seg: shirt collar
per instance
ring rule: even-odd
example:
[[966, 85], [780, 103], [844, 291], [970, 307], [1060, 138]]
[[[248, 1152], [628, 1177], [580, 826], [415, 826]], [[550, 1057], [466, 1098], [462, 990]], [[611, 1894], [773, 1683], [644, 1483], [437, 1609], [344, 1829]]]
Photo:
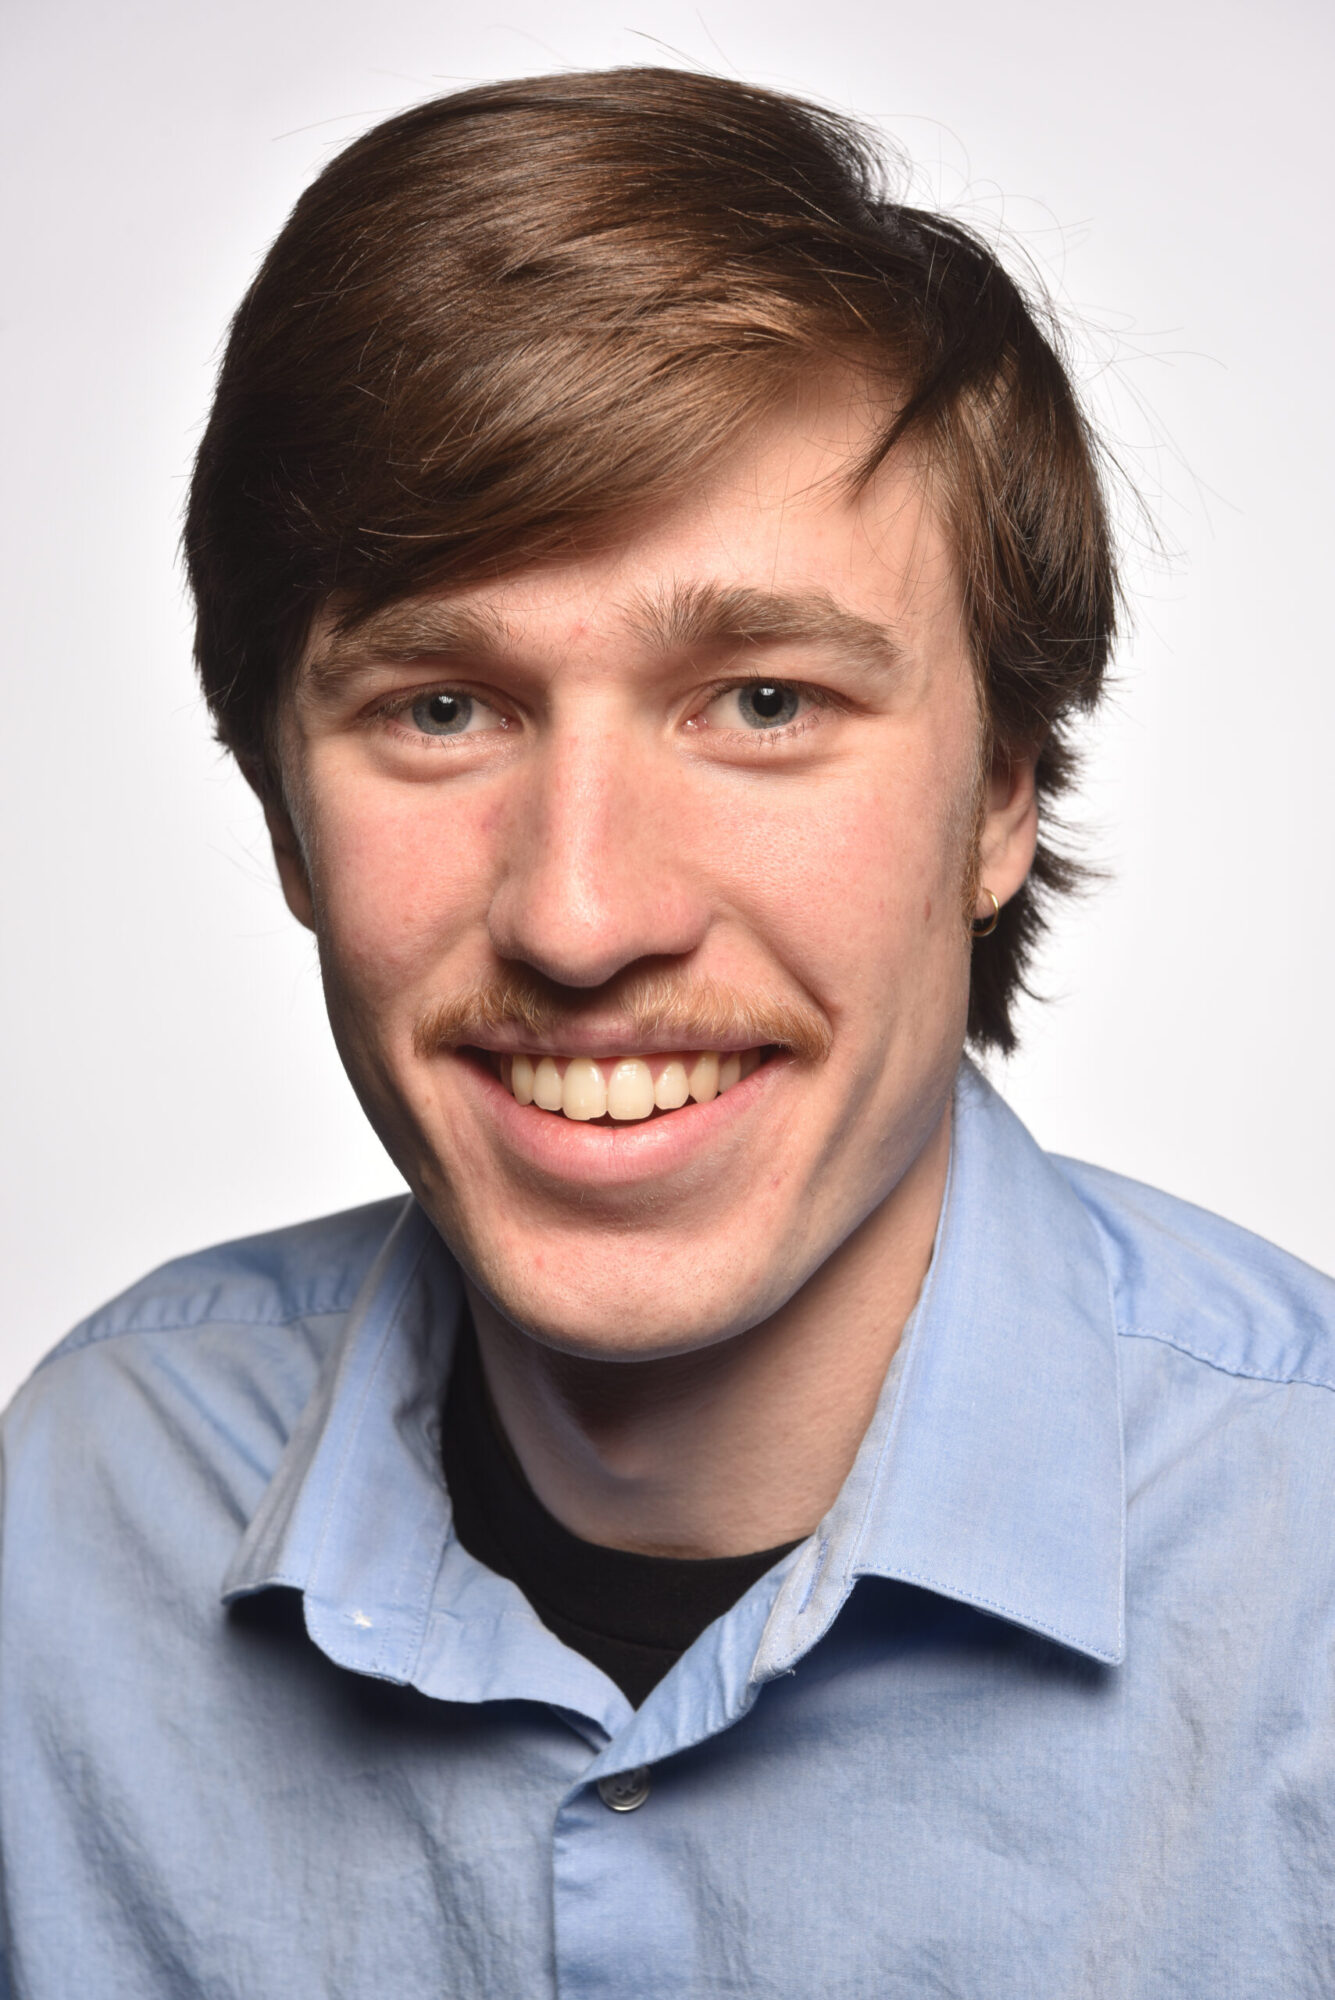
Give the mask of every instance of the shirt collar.
[[859, 1576], [874, 1575], [911, 1583], [1012, 1621], [1109, 1665], [1124, 1658], [1124, 1512], [1121, 1411], [1116, 1332], [1108, 1276], [1095, 1226], [1065, 1176], [971, 1065], [963, 1064], [956, 1090], [950, 1176], [932, 1264], [857, 1460], [831, 1514], [790, 1574], [775, 1604], [756, 1667], [760, 1677], [785, 1670], [828, 1625]]
[[[1116, 1346], [1107, 1279], [1094, 1226], [1068, 1182], [968, 1063], [956, 1089], [950, 1177], [931, 1268], [858, 1458], [826, 1522], [789, 1564], [753, 1659], [751, 1683], [785, 1670], [823, 1634], [860, 1575], [899, 1579], [974, 1605], [1109, 1663], [1122, 1658], [1122, 1469]], [[365, 1282], [340, 1345], [295, 1430], [223, 1582], [227, 1602], [277, 1584], [302, 1591], [310, 1636], [339, 1664], [465, 1700], [529, 1693], [588, 1712], [597, 1672], [550, 1639], [513, 1586], [475, 1565], [455, 1543], [439, 1457], [439, 1426], [462, 1294], [458, 1271], [426, 1217], [408, 1201]]]
[[386, 1651], [390, 1635], [421, 1624], [422, 1604], [434, 1581], [450, 1519], [439, 1459], [440, 1421], [462, 1295], [458, 1272], [420, 1208], [407, 1200], [351, 1308], [347, 1326], [291, 1436], [223, 1581], [224, 1602], [276, 1585], [297, 1588], [306, 1595], [308, 1625], [326, 1609], [346, 1627], [337, 1657], [364, 1670], [399, 1677]]

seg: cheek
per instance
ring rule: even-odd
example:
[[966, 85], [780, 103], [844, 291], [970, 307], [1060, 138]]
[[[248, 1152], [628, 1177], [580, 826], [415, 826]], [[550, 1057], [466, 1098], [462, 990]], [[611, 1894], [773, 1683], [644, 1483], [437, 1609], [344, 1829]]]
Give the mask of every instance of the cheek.
[[[434, 970], [459, 934], [485, 909], [492, 843], [489, 810], [482, 804], [434, 794], [424, 784], [360, 800], [349, 791], [316, 818], [312, 872], [322, 953], [342, 986], [371, 997], [409, 993]], [[338, 797], [337, 787], [329, 786], [326, 797]]]
[[906, 981], [936, 982], [947, 964], [967, 959], [960, 914], [968, 840], [948, 784], [913, 781], [900, 772], [892, 783], [874, 772], [842, 774], [817, 791], [740, 815], [722, 832], [740, 905], [764, 935], [782, 943], [781, 954], [809, 990], [836, 1017], [868, 998], [881, 1010], [889, 979], [901, 991]]

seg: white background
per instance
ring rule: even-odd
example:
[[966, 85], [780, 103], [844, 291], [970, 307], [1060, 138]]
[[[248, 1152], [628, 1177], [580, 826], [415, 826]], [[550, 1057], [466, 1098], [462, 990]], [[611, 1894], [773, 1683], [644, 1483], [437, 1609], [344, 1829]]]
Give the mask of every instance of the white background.
[[335, 150], [382, 114], [467, 81], [561, 67], [678, 60], [814, 95], [880, 122], [918, 161], [918, 192], [1023, 245], [1085, 328], [1080, 367], [1161, 528], [1168, 558], [1133, 553], [1129, 577], [1140, 607], [1092, 753], [1084, 821], [1112, 882], [1067, 919], [1041, 970], [1052, 1004], [1027, 1010], [1025, 1051], [998, 1079], [1042, 1139], [1215, 1207], [1321, 1265], [1335, 1264], [1329, 1004], [1335, 913], [1328, 772], [1335, 714], [1328, 646], [1331, 508], [1331, 9], [1315, 0], [1082, 6], [1038, 0], [675, 6], [337, 0], [8, 0], [0, 91], [2, 522], [4, 1239], [0, 1275], [0, 1398], [72, 1321], [155, 1262], [210, 1241], [367, 1199], [398, 1185], [342, 1078], [324, 1022], [311, 946], [282, 910], [252, 800], [212, 743], [190, 676], [190, 623], [176, 560], [180, 507], [226, 318], [300, 188]]

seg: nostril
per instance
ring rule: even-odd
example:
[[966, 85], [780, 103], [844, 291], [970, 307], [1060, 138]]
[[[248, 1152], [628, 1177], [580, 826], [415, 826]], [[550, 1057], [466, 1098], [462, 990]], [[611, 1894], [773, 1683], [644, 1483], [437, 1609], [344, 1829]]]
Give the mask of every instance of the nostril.
[[509, 876], [498, 888], [487, 920], [491, 943], [499, 959], [528, 967], [554, 985], [581, 992], [611, 983], [641, 960], [681, 960], [698, 950], [708, 931], [711, 911], [684, 885], [665, 877], [661, 855], [636, 867], [630, 866], [634, 836], [625, 831], [603, 860], [596, 883], [588, 880], [589, 871], [572, 871], [547, 860], [539, 869]]

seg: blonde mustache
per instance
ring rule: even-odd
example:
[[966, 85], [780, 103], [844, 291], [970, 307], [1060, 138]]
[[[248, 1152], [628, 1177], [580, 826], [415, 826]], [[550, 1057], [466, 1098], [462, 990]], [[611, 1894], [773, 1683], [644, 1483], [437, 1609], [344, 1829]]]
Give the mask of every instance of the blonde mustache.
[[[672, 973], [634, 975], [602, 999], [633, 1032], [630, 1039], [648, 1048], [658, 1045], [684, 1050], [737, 1049], [775, 1046], [803, 1061], [820, 1064], [829, 1056], [833, 1037], [828, 1021], [812, 1004], [786, 997], [763, 995], [744, 996], [710, 979], [686, 980]], [[533, 973], [515, 969], [481, 982], [433, 1006], [419, 1018], [414, 1030], [414, 1050], [421, 1058], [477, 1042], [489, 1032], [518, 1029], [536, 1048], [560, 1049], [563, 1030], [588, 1012], [588, 999], [574, 999]]]

